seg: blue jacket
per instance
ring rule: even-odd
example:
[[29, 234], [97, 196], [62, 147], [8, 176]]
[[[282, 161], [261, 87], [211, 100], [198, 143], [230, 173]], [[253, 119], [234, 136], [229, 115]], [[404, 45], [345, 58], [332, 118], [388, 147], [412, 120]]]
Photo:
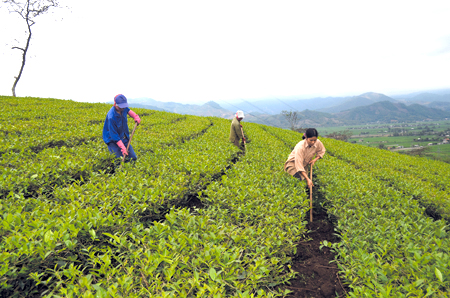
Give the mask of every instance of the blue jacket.
[[125, 137], [129, 140], [129, 130], [127, 122], [127, 115], [130, 110], [129, 108], [125, 108], [121, 115], [118, 113], [113, 106], [107, 114], [104, 125], [103, 130], [103, 139], [106, 144], [113, 142], [117, 142], [120, 140], [124, 141]]

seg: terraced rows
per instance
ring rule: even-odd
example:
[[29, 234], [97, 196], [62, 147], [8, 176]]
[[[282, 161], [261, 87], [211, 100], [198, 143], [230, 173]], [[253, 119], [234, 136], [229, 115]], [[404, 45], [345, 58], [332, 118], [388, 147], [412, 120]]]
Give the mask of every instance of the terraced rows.
[[[165, 217], [165, 222], [155, 222], [147, 227], [136, 218], [132, 219], [131, 229], [103, 234], [110, 239], [108, 248], [91, 253], [89, 260], [94, 270], [105, 274], [88, 277], [81, 267], [74, 271], [73, 278], [54, 290], [61, 295], [82, 294], [93, 289], [105, 295], [136, 297], [146, 296], [155, 297], [184, 297], [188, 296], [203, 297], [207, 296], [238, 297], [273, 297], [283, 295], [272, 288], [293, 277], [293, 272], [285, 272], [284, 267], [288, 263], [295, 248], [295, 243], [305, 231], [302, 216], [308, 206], [303, 189], [285, 175], [279, 165], [287, 151], [273, 150], [281, 145], [277, 139], [267, 134], [255, 125], [245, 127], [252, 136], [257, 147], [248, 146], [248, 153], [218, 179], [213, 180], [202, 193], [201, 197], [206, 207], [193, 214], [184, 209], [172, 209]], [[76, 282], [85, 277], [89, 286], [81, 286]], [[263, 140], [270, 140], [270, 146], [265, 145]], [[272, 161], [261, 160], [264, 156]], [[213, 142], [217, 147], [217, 139]], [[122, 264], [119, 269], [116, 264]]]
[[[326, 198], [325, 206], [330, 214], [337, 219], [337, 230], [341, 237], [341, 242], [331, 245], [337, 254], [337, 260], [342, 278], [349, 283], [353, 291], [348, 295], [352, 297], [448, 297], [450, 286], [450, 255], [450, 239], [448, 233], [448, 222], [431, 218], [426, 213], [427, 204], [441, 204], [434, 196], [426, 200], [413, 196], [413, 191], [424, 191], [419, 185], [412, 189], [407, 188], [423, 174], [419, 172], [412, 176], [411, 171], [404, 171], [407, 167], [426, 168], [428, 160], [419, 158], [409, 164], [400, 165], [396, 154], [377, 153], [380, 150], [370, 150], [370, 154], [362, 149], [367, 147], [349, 145], [343, 142], [321, 138], [329, 153], [315, 165], [317, 180]], [[277, 134], [289, 146], [293, 147], [299, 140], [299, 134], [285, 131]], [[450, 165], [439, 165], [448, 171]], [[446, 205], [441, 205], [441, 210], [447, 212]], [[268, 128], [266, 130], [277, 133], [276, 129]], [[388, 171], [393, 164], [392, 168], [397, 170]]]
[[[303, 186], [283, 171], [283, 165], [292, 148], [300, 139], [299, 133], [245, 122], [246, 133], [252, 140], [243, 156], [228, 140], [230, 122], [224, 119], [199, 117], [136, 109], [143, 120], [132, 140], [139, 161], [125, 164], [121, 171], [115, 170], [113, 161], [101, 139], [102, 124], [110, 105], [80, 103], [50, 99], [0, 97], [12, 107], [0, 115], [0, 135], [5, 146], [1, 149], [0, 199], [0, 296], [19, 297], [36, 295], [51, 297], [273, 297], [287, 295], [278, 286], [292, 279], [295, 274], [289, 267], [298, 241], [307, 233], [304, 219], [309, 203]], [[447, 165], [420, 159], [411, 159], [377, 150], [321, 138], [328, 152], [315, 166], [316, 180], [326, 199], [324, 206], [337, 220], [337, 231], [341, 236], [341, 242], [331, 245], [336, 253], [342, 279], [352, 287], [351, 297], [448, 297], [450, 271], [448, 221], [434, 220], [427, 215], [431, 211], [448, 220], [448, 188], [444, 182], [450, 171]], [[185, 207], [193, 197], [201, 201], [203, 208]]]
[[[63, 145], [36, 152], [26, 148], [24, 157], [32, 166], [27, 168], [20, 163], [21, 157], [11, 157], [19, 153], [11, 147], [0, 161], [14, 171], [1, 185], [3, 195], [0, 207], [3, 216], [0, 232], [2, 236], [0, 278], [3, 295], [15, 297], [38, 294], [46, 296], [150, 297], [215, 296], [268, 297], [281, 296], [274, 287], [292, 277], [294, 272], [284, 270], [295, 247], [294, 243], [305, 230], [300, 216], [307, 207], [304, 193], [278, 166], [286, 152], [275, 150], [279, 141], [263, 131], [256, 125], [248, 125], [246, 129], [260, 145], [248, 146], [248, 154], [238, 159], [238, 149], [228, 142], [229, 120], [175, 115], [151, 111], [144, 119], [132, 141], [139, 158], [136, 163], [125, 164], [122, 171], [111, 172], [104, 168], [113, 166], [106, 148], [99, 140], [71, 147]], [[206, 207], [200, 210], [175, 208], [193, 196], [198, 196]], [[101, 127], [101, 123], [94, 117], [81, 120]], [[105, 115], [110, 106], [100, 105]], [[263, 145], [266, 140], [271, 140], [271, 146]], [[105, 158], [105, 164], [99, 164], [99, 158]], [[20, 180], [20, 171], [28, 173]], [[135, 109], [140, 115], [147, 111]], [[261, 159], [271, 157], [270, 163]], [[31, 187], [36, 180], [39, 187]], [[24, 147], [29, 148], [31, 143], [24, 143]], [[83, 125], [73, 125], [74, 129]], [[78, 173], [74, 178], [72, 171]], [[14, 134], [19, 137], [26, 134]]]

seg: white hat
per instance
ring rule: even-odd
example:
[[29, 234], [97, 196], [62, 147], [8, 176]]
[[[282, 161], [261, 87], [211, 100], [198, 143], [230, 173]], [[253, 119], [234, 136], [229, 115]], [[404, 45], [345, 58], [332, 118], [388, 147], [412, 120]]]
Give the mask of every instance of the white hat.
[[244, 113], [243, 111], [239, 110], [236, 112], [236, 118], [245, 118]]

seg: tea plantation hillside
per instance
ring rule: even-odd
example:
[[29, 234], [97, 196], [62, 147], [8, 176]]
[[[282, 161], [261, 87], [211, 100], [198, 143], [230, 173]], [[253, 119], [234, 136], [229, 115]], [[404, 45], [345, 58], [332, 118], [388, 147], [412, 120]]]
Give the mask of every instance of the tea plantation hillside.
[[[284, 162], [301, 136], [296, 132], [244, 122], [245, 133], [252, 139], [244, 156], [228, 141], [230, 121], [221, 118], [192, 116], [142, 109], [133, 109], [142, 119], [131, 142], [139, 159], [134, 163], [126, 163], [121, 170], [117, 169], [101, 137], [104, 119], [111, 105], [82, 103], [53, 99], [0, 97], [3, 111], [0, 115], [0, 215], [0, 297], [281, 297], [289, 294], [283, 286], [296, 275], [290, 268], [298, 241], [307, 241], [306, 215], [309, 211], [309, 199], [303, 186], [283, 171]], [[350, 286], [349, 297], [448, 297], [450, 288], [450, 242], [447, 225], [450, 217], [449, 195], [450, 165], [328, 139], [320, 138], [327, 149], [326, 157], [315, 165], [315, 180], [325, 200], [321, 203], [335, 221], [341, 241], [337, 243], [323, 243], [335, 251], [342, 281]]]

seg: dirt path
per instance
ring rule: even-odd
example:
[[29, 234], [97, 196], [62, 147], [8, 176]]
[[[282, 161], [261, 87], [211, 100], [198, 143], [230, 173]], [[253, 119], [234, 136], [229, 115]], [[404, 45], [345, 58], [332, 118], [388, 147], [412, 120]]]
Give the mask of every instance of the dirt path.
[[[294, 255], [292, 269], [299, 273], [296, 279], [292, 280], [290, 285], [285, 287], [294, 292], [287, 297], [313, 297], [317, 298], [340, 297], [345, 297], [350, 290], [337, 276], [338, 268], [335, 263], [328, 263], [334, 259], [334, 255], [329, 248], [325, 247], [320, 250], [320, 243], [325, 240], [331, 242], [337, 242], [340, 240], [333, 234], [335, 233], [333, 224], [329, 221], [327, 213], [322, 209], [318, 210], [314, 208], [313, 218], [313, 222], [308, 223], [307, 227], [311, 232], [307, 234], [312, 240], [299, 242], [296, 255]], [[306, 218], [309, 222], [309, 211]]]

